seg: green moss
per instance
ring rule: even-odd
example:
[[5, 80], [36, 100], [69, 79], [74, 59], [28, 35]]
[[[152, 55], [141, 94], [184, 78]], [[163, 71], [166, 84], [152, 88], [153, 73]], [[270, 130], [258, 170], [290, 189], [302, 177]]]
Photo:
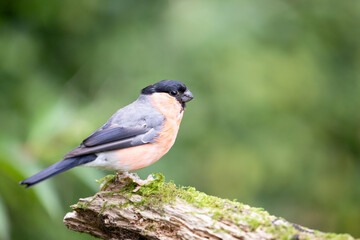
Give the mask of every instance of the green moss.
[[[215, 223], [220, 219], [226, 219], [234, 223], [238, 226], [240, 231], [247, 229], [251, 231], [256, 231], [260, 228], [263, 231], [273, 234], [274, 238], [286, 240], [293, 239], [309, 239], [315, 235], [304, 231], [300, 231], [290, 224], [288, 225], [274, 225], [273, 222], [276, 218], [261, 208], [253, 208], [236, 201], [232, 201], [208, 195], [198, 191], [192, 187], [178, 187], [172, 182], [165, 182], [165, 177], [161, 174], [154, 174], [155, 179], [146, 185], [142, 186], [134, 193], [133, 190], [137, 187], [137, 183], [131, 182], [121, 189], [113, 192], [107, 191], [100, 193], [108, 195], [121, 194], [126, 196], [127, 202], [123, 204], [110, 204], [104, 203], [102, 208], [100, 214], [106, 209], [116, 207], [122, 208], [130, 205], [142, 208], [148, 207], [162, 209], [165, 204], [172, 204], [178, 201], [184, 201], [196, 207], [209, 210], [203, 214], [210, 214]], [[352, 238], [348, 235], [325, 234], [318, 232], [320, 238], [341, 240], [350, 239]], [[102, 183], [101, 188], [102, 191], [106, 190], [108, 184], [116, 178], [116, 175], [110, 175], [97, 182]], [[130, 200], [133, 194], [142, 196], [141, 200], [134, 202]], [[156, 228], [157, 224], [148, 224], [144, 230], [151, 231]], [[79, 203], [77, 207], [85, 209], [90, 203]], [[216, 230], [221, 231], [227, 232], [224, 230]]]
[[224, 217], [223, 213], [219, 211], [214, 211], [211, 217], [212, 219], [217, 221], [218, 220], [223, 217]]
[[257, 219], [253, 218], [249, 218], [248, 220], [247, 218], [247, 224], [248, 222], [250, 231], [254, 231], [263, 223]]
[[104, 177], [99, 180], [96, 180], [96, 182], [101, 184], [100, 186], [100, 190], [102, 191], [106, 190], [107, 187], [110, 182], [115, 181], [113, 180], [117, 178], [117, 175], [108, 175]]
[[106, 200], [103, 204], [102, 208], [99, 213], [98, 215], [101, 215], [107, 207], [107, 202]]
[[79, 209], [86, 210], [89, 205], [95, 200], [95, 197], [93, 197], [90, 201], [84, 202], [79, 202], [74, 206], [71, 207], [74, 209]]
[[[275, 236], [279, 236], [276, 238], [283, 240], [298, 239], [298, 237], [295, 238], [294, 236], [297, 236], [295, 235], [300, 234], [296, 229], [290, 226], [286, 227], [285, 226], [281, 226], [278, 230], [277, 232], [274, 232]], [[302, 238], [300, 239], [304, 239], [304, 238], [302, 235]]]
[[351, 236], [347, 234], [342, 234], [328, 233], [324, 233], [326, 234], [316, 231], [315, 230], [315, 235], [318, 236], [320, 236], [326, 239], [339, 240], [346, 240], [351, 238]]
[[98, 215], [100, 215], [107, 209], [116, 208], [114, 207], [119, 208], [124, 208], [129, 206], [130, 204], [131, 203], [127, 202], [120, 204], [108, 204], [107, 200], [105, 203], [104, 201], [104, 203], [101, 210], [100, 211]]

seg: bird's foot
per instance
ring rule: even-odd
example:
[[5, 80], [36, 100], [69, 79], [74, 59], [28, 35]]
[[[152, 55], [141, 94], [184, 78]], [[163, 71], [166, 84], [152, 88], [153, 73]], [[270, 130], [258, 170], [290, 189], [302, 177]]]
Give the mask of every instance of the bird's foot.
[[142, 186], [146, 185], [150, 182], [154, 180], [154, 179], [151, 173], [145, 180], [143, 180], [135, 173], [123, 172], [119, 172], [118, 175], [117, 180], [125, 179], [129, 179], [133, 182], [137, 184], [136, 188], [132, 191], [135, 192], [137, 192]]

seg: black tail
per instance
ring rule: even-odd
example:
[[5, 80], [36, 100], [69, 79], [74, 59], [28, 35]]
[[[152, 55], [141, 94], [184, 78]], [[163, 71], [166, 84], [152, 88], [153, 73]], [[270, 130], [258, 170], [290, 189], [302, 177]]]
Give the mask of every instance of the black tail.
[[26, 188], [30, 187], [46, 179], [56, 175], [70, 169], [79, 165], [87, 163], [92, 161], [96, 159], [98, 157], [94, 154], [88, 154], [90, 155], [86, 155], [77, 157], [68, 158], [54, 164], [49, 167], [30, 177], [20, 182], [19, 184], [24, 185], [26, 185]]

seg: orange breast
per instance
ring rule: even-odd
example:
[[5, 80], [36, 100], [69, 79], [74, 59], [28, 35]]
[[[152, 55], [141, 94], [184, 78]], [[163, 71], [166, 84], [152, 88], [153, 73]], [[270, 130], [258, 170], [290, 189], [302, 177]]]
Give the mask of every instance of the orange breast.
[[165, 121], [159, 134], [154, 143], [147, 144], [126, 149], [117, 150], [116, 153], [120, 161], [120, 165], [129, 171], [131, 171], [143, 168], [153, 163], [158, 160], [167, 153], [174, 143], [178, 132], [180, 123], [183, 115], [183, 109], [180, 103], [173, 97], [166, 93], [155, 93], [150, 96], [152, 101], [152, 105], [165, 117]]

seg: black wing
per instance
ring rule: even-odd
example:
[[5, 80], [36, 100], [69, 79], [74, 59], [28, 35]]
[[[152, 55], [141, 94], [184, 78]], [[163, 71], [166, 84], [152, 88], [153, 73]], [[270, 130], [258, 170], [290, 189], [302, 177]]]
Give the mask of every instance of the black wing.
[[111, 142], [122, 140], [136, 136], [146, 133], [146, 132], [150, 130], [146, 128], [146, 125], [145, 125], [141, 127], [115, 127], [103, 129], [96, 131], [83, 141], [82, 144], [87, 147], [91, 147]]
[[96, 131], [83, 141], [82, 144], [65, 155], [64, 158], [68, 158], [73, 157], [95, 153], [131, 147], [140, 145], [145, 144], [152, 141], [157, 135], [153, 128], [149, 128], [145, 125], [138, 127], [116, 127], [102, 128]]

